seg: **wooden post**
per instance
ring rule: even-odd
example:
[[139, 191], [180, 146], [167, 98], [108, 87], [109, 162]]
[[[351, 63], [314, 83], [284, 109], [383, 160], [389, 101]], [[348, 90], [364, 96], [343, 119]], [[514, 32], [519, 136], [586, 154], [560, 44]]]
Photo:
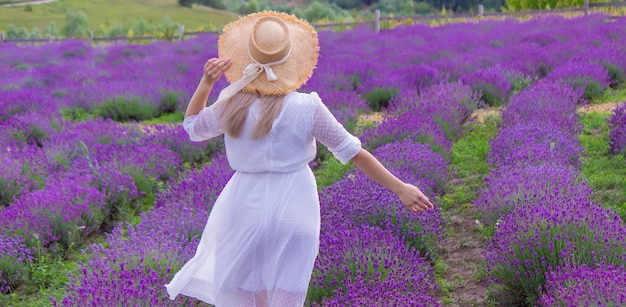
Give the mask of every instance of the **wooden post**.
[[375, 11], [375, 22], [374, 29], [377, 34], [380, 30], [380, 11], [381, 10], [377, 9]]
[[479, 4], [478, 7], [478, 16], [482, 17], [484, 14], [484, 8], [483, 4]]
[[5, 34], [4, 32], [0, 32], [0, 43], [3, 43], [5, 40]]
[[184, 26], [183, 24], [179, 24], [178, 27], [178, 39], [179, 41], [182, 40], [184, 32]]
[[90, 29], [89, 32], [90, 37], [90, 41], [93, 42], [94, 38], [94, 34], [93, 30]]
[[589, 13], [589, 0], [585, 0], [584, 3], [585, 15], [588, 15]]

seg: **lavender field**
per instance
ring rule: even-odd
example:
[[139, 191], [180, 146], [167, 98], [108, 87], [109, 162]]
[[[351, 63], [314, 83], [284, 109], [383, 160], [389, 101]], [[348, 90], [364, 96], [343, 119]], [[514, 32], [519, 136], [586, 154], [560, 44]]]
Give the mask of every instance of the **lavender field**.
[[[400, 178], [418, 185], [438, 205], [459, 182], [454, 150], [473, 122], [472, 112], [488, 108], [500, 110], [483, 163], [489, 167], [471, 202], [477, 211], [476, 222], [488, 229], [480, 259], [485, 276], [480, 281], [489, 297], [483, 305], [514, 304], [532, 306], [626, 306], [626, 206], [598, 202], [580, 169], [587, 156], [579, 137], [584, 130], [577, 108], [602, 97], [605, 92], [626, 87], [626, 18], [607, 20], [603, 14], [572, 18], [549, 16], [522, 22], [514, 19], [480, 21], [431, 27], [423, 25], [404, 26], [374, 34], [368, 27], [340, 32], [320, 31], [321, 52], [318, 67], [302, 91], [316, 91], [339, 120], [360, 137], [364, 145]], [[180, 297], [175, 301], [169, 301], [163, 286], [194, 252], [212, 205], [233, 171], [229, 168], [220, 139], [192, 144], [181, 126], [182, 113], [200, 77], [205, 60], [217, 56], [216, 36], [203, 36], [174, 43], [91, 45], [83, 40], [31, 45], [0, 44], [0, 306], [196, 306], [198, 302]], [[319, 186], [322, 220], [321, 245], [309, 291], [307, 306], [439, 306], [458, 305], [446, 294], [438, 267], [445, 266], [450, 222], [449, 205], [418, 215], [406, 211], [393, 195], [356, 170], [338, 166], [322, 147], [317, 159], [310, 163], [316, 173], [335, 175], [329, 184]], [[621, 162], [626, 152], [626, 103], [622, 103], [610, 114], [605, 144]], [[383, 111], [381, 122], [357, 121], [361, 115]], [[212, 100], [227, 83], [222, 79], [212, 94]]]

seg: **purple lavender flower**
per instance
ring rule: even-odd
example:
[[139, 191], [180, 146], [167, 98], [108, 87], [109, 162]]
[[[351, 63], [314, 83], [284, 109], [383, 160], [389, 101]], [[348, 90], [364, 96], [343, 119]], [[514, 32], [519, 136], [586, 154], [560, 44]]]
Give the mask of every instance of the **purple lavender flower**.
[[577, 267], [570, 267], [560, 268], [554, 271], [547, 273], [546, 280], [545, 292], [538, 302], [538, 306], [563, 306], [567, 307], [588, 306], [622, 306], [626, 305], [626, 269], [624, 265], [618, 266], [602, 264], [588, 266], [583, 264]]
[[55, 178], [50, 178], [44, 189], [31, 192], [23, 195], [10, 206], [0, 211], [0, 219], [4, 221], [0, 227], [1, 232], [23, 237], [33, 246], [38, 242], [44, 247], [49, 247], [54, 244], [58, 244], [61, 249], [66, 250], [71, 244], [79, 243], [89, 235], [99, 230], [104, 219], [105, 197], [97, 188], [89, 185], [93, 181], [93, 177], [67, 173], [63, 177]]
[[559, 267], [570, 266], [575, 267], [584, 264], [591, 266], [599, 263], [622, 264], [626, 261], [626, 226], [615, 212], [604, 208], [586, 199], [565, 199], [542, 203], [521, 205], [514, 209], [497, 224], [493, 238], [488, 241], [486, 252], [487, 270], [492, 275], [492, 282], [502, 285], [513, 296], [534, 306], [540, 296], [539, 288], [546, 285], [546, 273], [554, 270]]
[[572, 167], [559, 164], [546, 162], [546, 164], [512, 167], [504, 166], [494, 170], [484, 180], [485, 184], [475, 202], [476, 206], [482, 214], [482, 218], [485, 223], [491, 225], [495, 224], [498, 219], [516, 207], [528, 204], [534, 204], [549, 203], [553, 201], [562, 201], [566, 199], [584, 199], [589, 197], [592, 191], [580, 177], [578, 171]]
[[546, 80], [563, 82], [564, 83], [575, 88], [581, 88], [584, 92], [583, 97], [588, 100], [600, 97], [602, 93], [610, 84], [610, 78], [606, 69], [597, 63], [576, 61], [565, 63], [557, 67], [550, 73], [546, 76]]
[[482, 69], [480, 69], [470, 74], [461, 77], [460, 81], [471, 86], [473, 90], [478, 91], [482, 93], [482, 98], [488, 106], [499, 106], [505, 103], [508, 99], [513, 89], [513, 86], [508, 78], [508, 73], [501, 68], [496, 66], [492, 66]]
[[[411, 292], [404, 292], [400, 290], [402, 286], [390, 281], [371, 280], [365, 279], [361, 276], [357, 276], [352, 280], [345, 283], [339, 288], [333, 292], [333, 296], [323, 299], [321, 306], [328, 307], [359, 306], [406, 306], [425, 307], [444, 306], [431, 296], [425, 294], [421, 291]], [[312, 306], [319, 306], [316, 303]]]
[[576, 112], [577, 102], [582, 99], [583, 91], [565, 87], [560, 84], [542, 80], [535, 83], [530, 87], [523, 90], [511, 98], [511, 101], [502, 112], [502, 119], [504, 127], [509, 127], [521, 124], [529, 124], [533, 122], [541, 124], [555, 125], [565, 132], [574, 135], [578, 135], [582, 130], [582, 126], [578, 121], [578, 117]]
[[63, 301], [63, 306], [80, 306], [86, 302], [101, 304], [108, 302], [125, 305], [193, 306], [197, 303], [193, 300], [169, 300], [162, 285], [170, 280], [174, 272], [193, 256], [210, 210], [221, 190], [232, 174], [224, 154], [216, 154], [211, 164], [204, 167], [200, 170], [192, 170], [184, 174], [179, 182], [175, 183], [164, 192], [158, 195], [154, 210], [141, 214], [141, 222], [135, 226], [120, 223], [106, 238], [106, 245], [96, 244], [89, 247], [91, 255], [89, 262], [80, 265], [79, 274], [71, 277], [66, 296]]
[[569, 165], [578, 166], [580, 157], [582, 150], [577, 137], [563, 131], [556, 125], [549, 123], [529, 122], [503, 128], [495, 138], [490, 140], [491, 150], [487, 158], [488, 162], [496, 166], [513, 165], [537, 165], [549, 162], [555, 162]]
[[0, 302], [2, 302], [2, 295], [24, 283], [28, 278], [28, 269], [26, 264], [32, 261], [32, 249], [28, 248], [24, 242], [17, 237], [7, 236], [0, 232]]
[[610, 152], [615, 155], [620, 154], [626, 154], [626, 103], [622, 103], [617, 105], [608, 121], [609, 130], [609, 134], [608, 136], [610, 148]]
[[[321, 233], [320, 251], [314, 267], [314, 272], [311, 283], [310, 295], [316, 300], [329, 296], [339, 288], [348, 286], [352, 283], [363, 285], [366, 289], [377, 286], [376, 281], [382, 282], [385, 286], [384, 290], [395, 291], [402, 293], [421, 293], [433, 295], [437, 288], [437, 284], [434, 278], [434, 269], [417, 253], [403, 244], [402, 240], [392, 234], [377, 227], [363, 226], [350, 227], [348, 223], [336, 227], [328, 228]], [[350, 300], [349, 294], [344, 299]]]

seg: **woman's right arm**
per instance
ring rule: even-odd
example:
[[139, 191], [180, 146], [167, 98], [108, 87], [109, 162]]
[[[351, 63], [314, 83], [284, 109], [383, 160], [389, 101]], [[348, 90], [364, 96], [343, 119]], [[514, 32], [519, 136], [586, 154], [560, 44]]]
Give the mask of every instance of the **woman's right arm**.
[[213, 87], [216, 82], [220, 79], [222, 75], [231, 65], [230, 60], [212, 58], [206, 62], [204, 66], [203, 75], [187, 107], [183, 124], [184, 129], [189, 135], [191, 140], [197, 142], [204, 141], [222, 134], [223, 130], [219, 122], [219, 119], [214, 110], [207, 108], [206, 104]]

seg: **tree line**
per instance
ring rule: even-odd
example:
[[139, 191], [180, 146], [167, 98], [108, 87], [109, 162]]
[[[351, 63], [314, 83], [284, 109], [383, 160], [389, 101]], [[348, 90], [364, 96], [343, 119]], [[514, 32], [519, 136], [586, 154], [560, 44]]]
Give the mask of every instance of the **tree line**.
[[[240, 14], [246, 14], [263, 10], [274, 10], [289, 13], [308, 20], [312, 22], [320, 20], [335, 20], [357, 15], [361, 17], [371, 15], [376, 10], [380, 10], [382, 14], [407, 15], [423, 15], [436, 14], [442, 11], [455, 12], [476, 12], [479, 4], [483, 5], [485, 11], [502, 11], [506, 6], [505, 0], [304, 0], [282, 1], [282, 4], [278, 4], [274, 1], [254, 0], [177, 0], [181, 6], [202, 5], [222, 10], [226, 10]], [[511, 0], [515, 1], [546, 1], [544, 0]]]

